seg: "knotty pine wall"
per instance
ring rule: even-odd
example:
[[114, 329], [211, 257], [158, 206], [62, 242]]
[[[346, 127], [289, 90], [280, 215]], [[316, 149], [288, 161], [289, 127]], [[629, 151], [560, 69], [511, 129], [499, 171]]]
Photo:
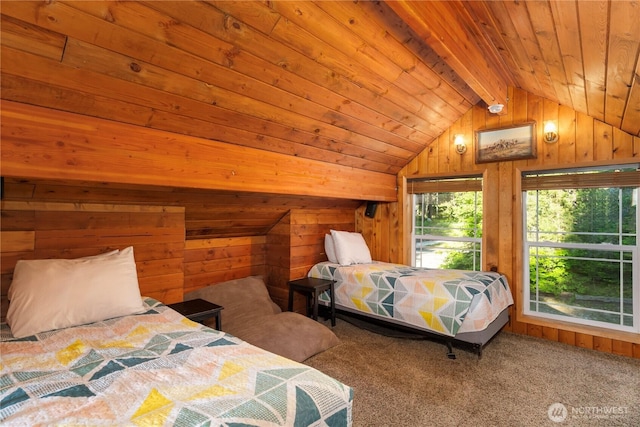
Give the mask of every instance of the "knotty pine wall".
[[[495, 267], [507, 275], [514, 295], [515, 304], [507, 330], [585, 348], [640, 358], [640, 335], [617, 332], [535, 319], [522, 315], [522, 239], [520, 179], [522, 171], [594, 164], [600, 165], [640, 161], [640, 139], [573, 110], [521, 90], [510, 89], [506, 116], [491, 115], [482, 106], [475, 106], [402, 170], [398, 175], [399, 202], [378, 210], [374, 223], [367, 224], [362, 209], [358, 210], [356, 222], [374, 252], [374, 258], [393, 262], [410, 263], [410, 248], [411, 222], [410, 199], [406, 194], [406, 178], [423, 176], [453, 176], [470, 172], [484, 174], [483, 268]], [[475, 131], [484, 128], [495, 128], [528, 121], [537, 121], [537, 159], [476, 164], [473, 144]], [[559, 140], [556, 144], [545, 144], [542, 140], [543, 123], [552, 119], [558, 124]], [[462, 156], [454, 152], [452, 141], [454, 134], [463, 134], [469, 149]]]
[[[2, 201], [1, 244], [1, 316], [3, 320], [8, 306], [6, 296], [16, 262], [20, 259], [73, 258], [97, 254], [133, 245], [142, 295], [153, 297], [165, 303], [181, 301], [184, 293], [212, 284], [259, 274], [264, 277], [272, 297], [283, 309], [287, 308], [288, 289], [286, 281], [305, 276], [313, 264], [327, 259], [324, 250], [324, 235], [331, 229], [354, 231], [354, 209], [291, 209], [267, 235], [186, 240], [184, 207], [174, 206], [132, 205], [22, 201], [6, 201]], [[304, 308], [302, 298], [296, 298], [295, 308], [300, 311]]]
[[6, 296], [16, 262], [20, 259], [73, 258], [94, 255], [133, 245], [141, 293], [167, 303], [182, 301], [184, 276], [183, 269], [184, 247], [184, 208], [174, 207], [72, 203], [51, 203], [2, 201], [1, 245], [1, 276], [2, 316], [3, 320], [8, 307]]
[[184, 267], [185, 273], [184, 292], [187, 293], [208, 285], [245, 277], [261, 275], [266, 278], [267, 269], [266, 260], [266, 236], [250, 236], [248, 237], [222, 238], [216, 239], [189, 240], [185, 241], [185, 250]]
[[[331, 229], [349, 231], [355, 231], [355, 215], [353, 209], [293, 209], [277, 223], [267, 235], [267, 249], [268, 279], [270, 294], [276, 303], [285, 309], [288, 303], [288, 290], [287, 281], [305, 277], [313, 265], [327, 259], [324, 249], [324, 235], [329, 233]], [[296, 295], [294, 301], [294, 311], [302, 311], [304, 304], [302, 296]]]

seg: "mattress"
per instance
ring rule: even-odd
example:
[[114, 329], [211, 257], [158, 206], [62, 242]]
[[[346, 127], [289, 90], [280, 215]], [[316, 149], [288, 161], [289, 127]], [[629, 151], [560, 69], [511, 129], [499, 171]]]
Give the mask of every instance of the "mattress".
[[194, 323], [157, 301], [146, 297], [144, 301], [146, 310], [143, 314], [121, 317], [81, 326], [46, 332], [20, 339], [13, 338], [7, 325], [1, 324], [0, 425], [165, 425], [188, 426], [198, 425], [323, 426], [347, 426], [351, 424], [353, 391], [350, 387], [312, 368], [260, 349], [228, 334]]
[[[348, 311], [430, 332], [452, 337], [459, 333], [473, 332], [485, 330], [506, 308], [513, 304], [513, 299], [506, 277], [498, 273], [457, 270], [449, 270], [418, 268], [397, 264], [378, 262], [342, 266], [332, 262], [323, 262], [313, 266], [307, 276], [335, 280], [335, 305], [337, 309]], [[329, 295], [325, 293], [319, 297], [325, 304], [329, 302]]]

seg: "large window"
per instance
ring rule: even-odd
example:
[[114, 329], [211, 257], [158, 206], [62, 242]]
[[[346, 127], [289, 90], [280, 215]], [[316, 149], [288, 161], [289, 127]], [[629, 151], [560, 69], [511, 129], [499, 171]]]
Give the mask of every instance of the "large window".
[[412, 243], [413, 265], [419, 267], [476, 270], [481, 269], [482, 211], [482, 181], [480, 177], [465, 177], [467, 178], [409, 181], [409, 192], [413, 194], [413, 222]]
[[638, 206], [638, 191], [640, 176], [637, 165], [618, 169], [606, 168], [586, 170], [558, 171], [541, 174], [526, 173], [523, 177], [524, 255], [525, 314], [624, 331], [640, 332], [640, 210]]

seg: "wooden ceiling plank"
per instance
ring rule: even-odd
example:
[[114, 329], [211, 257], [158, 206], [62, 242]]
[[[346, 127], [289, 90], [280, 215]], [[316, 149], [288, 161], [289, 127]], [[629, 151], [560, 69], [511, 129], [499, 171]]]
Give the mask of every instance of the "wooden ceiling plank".
[[504, 4], [519, 38], [523, 48], [529, 58], [535, 76], [540, 86], [540, 90], [539, 95], [555, 101], [556, 97], [555, 90], [546, 65], [543, 59], [543, 55], [529, 16], [526, 2], [504, 2]]
[[225, 0], [221, 1], [216, 1], [208, 0], [205, 2], [226, 13], [229, 14], [262, 32], [267, 35], [270, 34], [277, 22], [281, 17], [279, 13], [270, 8], [268, 2], [260, 1], [250, 1], [246, 0], [234, 1]]
[[[401, 159], [370, 152], [369, 159], [362, 159], [362, 150], [351, 149], [347, 147], [344, 154], [330, 150], [331, 142], [326, 143], [327, 148], [323, 150], [301, 144], [294, 144], [287, 140], [258, 135], [254, 136], [249, 135], [244, 139], [239, 139], [237, 132], [249, 134], [248, 132], [220, 125], [211, 126], [208, 122], [200, 122], [183, 116], [169, 115], [162, 116], [162, 112], [156, 112], [153, 116], [153, 120], [139, 124], [187, 135], [204, 137], [225, 142], [229, 139], [239, 145], [307, 158], [331, 162], [335, 164], [386, 173], [396, 173], [404, 163]], [[59, 99], [69, 99], [66, 95], [67, 91], [48, 86], [44, 89], [51, 91], [53, 100], [49, 102], [43, 102], [44, 91], [35, 92], [31, 89], [28, 93], [38, 93], [38, 101], [43, 105], [78, 113], [84, 113], [90, 97], [83, 98], [79, 107], [75, 108], [66, 104], [61, 106]], [[119, 107], [126, 119], [133, 113], [135, 118], [136, 109], [140, 106], [134, 105], [128, 108], [118, 106], [121, 102], [105, 98], [99, 98], [91, 103], [96, 104], [102, 108], [114, 110]], [[2, 79], [4, 95], [8, 99], [12, 99], [10, 91], [6, 89], [6, 84], [16, 77], [5, 74]], [[183, 126], [176, 126], [174, 122], [181, 116], [185, 120]], [[33, 103], [32, 99], [22, 98], [18, 100], [28, 103]], [[228, 138], [224, 137], [228, 134], [232, 135]], [[69, 96], [73, 98], [74, 92]], [[154, 124], [160, 121], [160, 125]]]
[[467, 104], [467, 107], [461, 112], [463, 113], [469, 109], [471, 104], [465, 101], [464, 97], [430, 68], [406, 46], [390, 34], [382, 25], [379, 17], [371, 14], [364, 8], [362, 2], [319, 2], [317, 5], [358, 35], [369, 44], [373, 45], [403, 69], [404, 73], [408, 74], [424, 84], [426, 88], [433, 92], [443, 100], [449, 101], [452, 106]]
[[320, 160], [340, 165], [386, 173], [395, 173], [406, 161], [400, 158], [363, 148], [341, 143], [323, 138], [319, 138], [307, 144], [301, 143], [294, 143], [289, 139], [260, 134], [254, 134], [243, 129], [234, 128], [195, 119], [195, 118], [163, 112], [156, 112], [148, 124], [154, 128], [172, 131], [179, 129], [183, 134], [217, 140], [223, 142], [231, 143], [299, 157]]
[[[621, 129], [633, 135], [640, 136], [640, 59], [637, 63], [629, 94], [623, 115]], [[640, 145], [636, 145], [635, 149], [635, 153], [640, 153]]]
[[[369, 14], [362, 6], [359, 2], [323, 2], [321, 1], [314, 4], [326, 13], [326, 16], [330, 17], [341, 24], [341, 26], [351, 32], [358, 37], [359, 44], [365, 44], [381, 52], [385, 57], [390, 59], [393, 63], [403, 71], [408, 71], [414, 68], [418, 64], [420, 60], [413, 54], [401, 43], [389, 35], [385, 28], [381, 26], [378, 18]], [[359, 45], [353, 44], [355, 48]]]
[[600, 121], [604, 121], [606, 76], [606, 66], [609, 30], [609, 1], [591, 1], [577, 2], [580, 28], [584, 75], [585, 79], [585, 91], [587, 95], [587, 114]]
[[[435, 91], [428, 87], [423, 85], [421, 81], [416, 78], [416, 74], [412, 73], [403, 73], [395, 82], [400, 89], [413, 92], [413, 95], [438, 116], [442, 117], [438, 123], [449, 124], [456, 120], [466, 110], [461, 111], [465, 106], [470, 109], [470, 104], [459, 104], [440, 97]], [[462, 97], [456, 97], [459, 101], [463, 102]], [[441, 124], [442, 130], [446, 129]], [[460, 105], [461, 109], [455, 108]]]
[[410, 27], [444, 59], [458, 74], [462, 76], [483, 100], [489, 105], [497, 103], [507, 105], [506, 97], [509, 80], [504, 80], [511, 75], [501, 62], [491, 63], [487, 62], [487, 52], [481, 50], [474, 40], [476, 35], [471, 33], [474, 26], [473, 22], [463, 22], [464, 18], [454, 12], [455, 2], [441, 2], [437, 1], [421, 2], [394, 1], [388, 4]]
[[[418, 114], [420, 109], [416, 105], [411, 110], [396, 103], [399, 99], [403, 105], [407, 101], [399, 95], [393, 104], [386, 97], [382, 97], [377, 93], [363, 89], [362, 85], [357, 85], [343, 76], [281, 43], [276, 43], [253, 31], [241, 22], [228, 19], [222, 24], [204, 10], [199, 13], [188, 10], [173, 2], [146, 2], [148, 6], [161, 11], [214, 36], [232, 43], [238, 48], [252, 54], [288, 71], [294, 72], [305, 79], [322, 86], [360, 104], [372, 107], [377, 111], [431, 136], [437, 135], [430, 127], [430, 123]], [[196, 9], [206, 7], [198, 4]]]
[[535, 94], [541, 94], [542, 90], [531, 61], [522, 43], [522, 41], [507, 9], [504, 2], [493, 1], [491, 2], [471, 2], [466, 6], [469, 8], [483, 3], [487, 9], [489, 14], [498, 27], [500, 32], [499, 36], [503, 42], [499, 45], [506, 47], [503, 55], [511, 58], [504, 61], [508, 64], [513, 63], [515, 67], [512, 71], [517, 82], [518, 87]]
[[[282, 93], [271, 93], [273, 89], [258, 82], [243, 81], [239, 90], [246, 90], [245, 94], [238, 93], [224, 87], [234, 85], [239, 79], [233, 79], [233, 75], [218, 73], [214, 67], [202, 67], [198, 78], [177, 74], [172, 71], [134, 60], [135, 68], [131, 58], [116, 53], [90, 44], [70, 39], [65, 52], [64, 63], [72, 67], [87, 69], [191, 99], [241, 113], [248, 114], [265, 120], [278, 122], [286, 126], [301, 128], [310, 133], [364, 146], [373, 150], [401, 156], [410, 156], [412, 151], [419, 149], [422, 145], [389, 134], [367, 124], [346, 121], [346, 117], [329, 113], [324, 109], [313, 110], [315, 104], [306, 105], [294, 99], [289, 99]], [[285, 105], [275, 105], [265, 102], [268, 98], [284, 101]], [[304, 116], [295, 112], [299, 110], [315, 117]], [[218, 75], [216, 86], [206, 81], [215, 81]], [[354, 129], [359, 132], [349, 132], [344, 129]], [[322, 119], [326, 122], [315, 121]], [[229, 78], [228, 84], [224, 83]]]
[[[404, 46], [414, 55], [419, 59], [415, 69], [409, 73], [426, 73], [422, 68], [430, 69], [436, 75], [442, 78], [455, 92], [459, 94], [473, 106], [481, 99], [473, 90], [431, 47], [424, 43], [418, 35], [388, 6], [386, 2], [377, 2], [367, 1], [365, 2], [357, 2], [359, 8], [373, 16], [382, 24], [384, 31], [396, 40], [396, 42]], [[348, 2], [340, 2], [344, 4]]]
[[[431, 100], [427, 104], [440, 111], [440, 115], [446, 118], [446, 122], [451, 122], [459, 116], [460, 112], [449, 106], [445, 99], [440, 99], [442, 91], [436, 91], [441, 86], [445, 87], [449, 85], [434, 84], [431, 88], [422, 86], [412, 79], [409, 75], [419, 61], [417, 57], [411, 57], [405, 47], [398, 43], [388, 47], [390, 37], [384, 38], [376, 36], [382, 31], [377, 23], [370, 19], [363, 25], [356, 25], [356, 15], [359, 19], [368, 18], [355, 3], [339, 2], [320, 2], [311, 7], [308, 2], [288, 2], [271, 3], [280, 12], [287, 11], [283, 14], [288, 19], [295, 22], [307, 31], [312, 31], [314, 35], [330, 45], [337, 48], [346, 55], [357, 60], [364, 57], [365, 60], [359, 60], [359, 63], [377, 73], [385, 72], [383, 77], [409, 94], [421, 100], [425, 95]], [[351, 4], [354, 9], [350, 15], [343, 9]], [[410, 84], [401, 84], [409, 77]], [[346, 39], [345, 34], [352, 35], [351, 39]], [[400, 56], [397, 52], [405, 55]], [[460, 96], [454, 92], [455, 96]]]
[[582, 65], [582, 52], [580, 42], [580, 31], [577, 12], [577, 7], [575, 2], [550, 2], [550, 4], [559, 46], [562, 56], [567, 83], [571, 97], [571, 103], [565, 105], [579, 111], [587, 111], [587, 102], [585, 88], [584, 71]]
[[380, 98], [385, 98], [402, 108], [428, 120], [430, 118], [423, 116], [422, 110], [423, 104], [406, 92], [394, 87], [391, 82], [372, 72], [367, 68], [357, 63], [347, 56], [329, 46], [289, 20], [280, 20], [274, 29], [272, 36], [283, 44], [294, 47], [298, 53], [308, 57], [335, 73], [344, 77], [358, 86], [370, 90]]
[[614, 23], [609, 30], [609, 41], [607, 57], [607, 67], [605, 113], [605, 122], [619, 128], [621, 127], [623, 115], [634, 77], [635, 67], [640, 59], [640, 3], [636, 2], [633, 7], [629, 7], [623, 2], [613, 2], [610, 7], [610, 22]]
[[[633, 134], [639, 133], [638, 66], [640, 51], [639, 3], [635, 1], [459, 1], [406, 2], [431, 11], [428, 24], [439, 31], [446, 25], [445, 37], [426, 39], [435, 43], [432, 47], [391, 9], [399, 2], [302, 2], [273, 4], [262, 1], [166, 1], [130, 2], [108, 1], [84, 2], [59, 0], [3, 2], [0, 31], [3, 53], [2, 99], [11, 100], [177, 132], [288, 155], [384, 173], [394, 171], [452, 125], [482, 98], [445, 61], [468, 60], [488, 89], [492, 77], [575, 110]], [[141, 68], [136, 80], [123, 61], [112, 63], [98, 75], [81, 62], [75, 39], [122, 55]], [[458, 54], [464, 49], [482, 53], [485, 63], [501, 65], [488, 75], [475, 56]], [[68, 66], [58, 62], [70, 38]], [[513, 115], [508, 110], [503, 117], [489, 118], [494, 125]], [[447, 56], [439, 57], [433, 46], [440, 46]], [[209, 104], [220, 98], [222, 106]]]
[[[185, 75], [206, 81], [213, 82], [206, 86], [207, 91], [221, 93], [214, 95], [214, 99], [199, 99], [204, 102], [213, 102], [225, 108], [255, 115], [266, 120], [283, 119], [287, 118], [291, 127], [305, 122], [295, 111], [309, 112], [314, 105], [298, 105], [293, 97], [287, 99], [287, 92], [270, 93], [274, 88], [253, 80], [245, 80], [235, 88], [230, 87], [240, 80], [233, 71], [225, 73], [216, 69], [216, 65], [209, 64], [167, 46], [166, 50], [174, 50], [168, 55], [152, 55], [149, 51], [141, 56], [137, 49], [121, 53], [138, 57], [143, 56], [156, 59], [157, 64], [169, 70], [181, 69]], [[318, 123], [308, 123], [307, 131], [319, 133], [332, 138], [341, 139], [358, 137], [355, 133], [345, 132], [341, 128], [354, 128], [359, 130], [359, 135], [366, 135], [367, 129], [373, 132], [378, 132], [362, 124], [338, 123], [337, 128], [332, 125], [324, 126]], [[137, 38], [135, 33], [118, 33], [120, 41], [115, 36], [105, 40], [99, 45], [113, 49], [119, 46], [143, 46], [156, 52], [162, 48], [143, 38]], [[371, 148], [379, 145], [382, 140], [401, 146], [415, 144], [403, 138], [394, 139], [395, 135], [384, 133], [369, 140], [363, 139], [363, 143]], [[251, 91], [251, 96], [259, 100], [260, 88], [268, 92], [262, 96], [262, 100], [268, 99], [274, 102], [283, 101], [286, 107], [270, 112], [263, 113], [263, 109], [268, 111], [270, 103], [257, 104], [253, 110], [247, 110], [253, 103], [248, 95]], [[144, 70], [131, 72], [128, 66], [126, 74], [120, 76], [139, 77], [138, 83], [146, 84], [151, 76], [160, 75], [159, 70], [155, 73], [148, 73], [141, 79]], [[92, 65], [99, 67], [106, 67], [109, 61], [98, 63], [101, 55], [92, 56], [92, 61], [80, 59], [85, 67]], [[173, 82], [173, 90], [183, 90], [188, 86], [183, 79], [178, 85], [178, 79], [169, 79], [164, 82]], [[335, 122], [344, 119], [339, 112], [328, 116], [325, 120]], [[97, 28], [104, 27], [101, 32], [108, 33], [111, 23], [96, 23]], [[136, 42], [122, 43], [122, 37]], [[213, 83], [224, 86], [222, 92]], [[413, 150], [419, 149], [421, 144], [411, 146]], [[198, 86], [200, 82], [194, 81], [192, 88]], [[244, 91], [244, 93], [233, 92], [232, 89]], [[326, 114], [326, 110], [322, 109], [318, 114]], [[80, 5], [87, 5], [91, 2], [81, 2]], [[67, 56], [70, 50], [67, 46]]]
[[9, 46], [19, 50], [23, 50], [55, 60], [61, 60], [67, 38], [62, 34], [52, 31], [47, 30], [38, 26], [24, 22], [6, 15], [1, 15], [0, 24], [0, 36], [3, 45]]
[[[351, 31], [313, 2], [291, 0], [271, 2], [269, 6], [289, 21], [324, 43], [324, 47], [319, 43], [311, 43], [307, 44], [321, 49], [319, 56], [327, 56], [341, 61], [347, 58], [346, 64], [355, 61], [365, 69], [383, 78], [388, 84], [392, 84], [403, 71], [404, 69], [379, 52], [376, 46], [364, 40], [359, 36]], [[331, 47], [332, 51], [326, 48]], [[335, 53], [340, 52], [341, 56]]]
[[114, 98], [79, 91], [50, 83], [28, 79], [20, 75], [14, 75], [5, 69], [0, 80], [3, 99], [52, 108], [66, 111], [86, 114], [88, 112], [95, 117], [109, 117], [114, 120], [141, 126], [147, 125], [153, 114], [152, 108], [119, 100]]
[[[271, 135], [282, 139], [293, 140], [327, 150], [338, 148], [348, 152], [348, 145], [316, 135], [306, 133], [291, 127], [281, 126], [273, 122], [267, 122], [245, 115], [239, 115], [215, 106], [163, 93], [151, 88], [138, 87], [123, 81], [117, 84], [108, 77], [85, 70], [67, 67], [59, 63], [47, 63], [45, 58], [30, 56], [3, 46], [4, 72], [10, 74], [21, 74], [36, 80], [48, 80], [50, 85], [57, 85], [90, 93], [99, 92], [105, 87], [110, 87], [109, 96], [116, 96], [121, 100], [127, 100], [135, 105], [129, 107], [134, 110], [145, 104], [147, 110], [147, 114], [129, 116], [124, 113], [120, 116], [123, 122], [142, 125], [131, 118], [144, 118], [144, 122], [154, 122], [153, 116], [149, 116], [149, 107], [168, 113], [178, 111], [182, 114], [189, 114], [202, 120], [213, 121], [218, 124], [204, 129], [211, 129], [217, 133], [198, 136], [216, 139], [224, 129], [217, 126], [239, 126], [245, 130], [253, 129], [258, 134], [247, 141], [234, 141], [238, 144], [253, 146], [255, 141], [261, 141], [260, 135]], [[81, 97], [75, 97], [78, 104], [74, 106], [70, 104], [75, 98], [63, 98], [67, 111], [85, 113], [88, 100]], [[369, 162], [363, 162], [361, 150], [353, 150], [355, 162], [344, 161], [341, 163], [361, 167], [369, 166]], [[21, 95], [23, 100], [27, 93], [32, 96], [32, 103], [40, 102], [41, 93], [27, 90]], [[183, 128], [173, 127], [165, 130], [184, 132]], [[323, 160], [326, 153], [319, 152], [316, 160]], [[398, 163], [388, 156], [384, 161], [393, 164]], [[109, 112], [110, 102], [100, 105]]]
[[[181, 33], [186, 34], [185, 25], [179, 25], [168, 17], [135, 2], [111, 4], [106, 12], [103, 3], [81, 2], [73, 6], [96, 16], [108, 15], [110, 20], [142, 34], [161, 40], [166, 38], [170, 40], [172, 45], [189, 51], [195, 55], [208, 59], [206, 52], [213, 52], [211, 59], [218, 65], [226, 67], [220, 70], [215, 66], [204, 66], [189, 58], [178, 55], [172, 55], [173, 61], [183, 67], [185, 62], [199, 73], [196, 77], [205, 79], [205, 73], [211, 76], [209, 83], [218, 85], [246, 96], [257, 97], [268, 89], [279, 93], [266, 93], [261, 99], [265, 101], [277, 102], [289, 110], [311, 113], [315, 109], [321, 108], [316, 117], [326, 114], [327, 106], [335, 111], [325, 118], [334, 121], [341, 127], [351, 127], [347, 120], [358, 120], [354, 127], [363, 126], [363, 135], [369, 125], [371, 137], [401, 146], [410, 142], [404, 141], [404, 137], [396, 135], [395, 131], [404, 126], [399, 123], [386, 129], [389, 134], [379, 132], [380, 128], [386, 130], [377, 123], [367, 124], [372, 114], [367, 115], [367, 110], [362, 108], [358, 110], [358, 114], [351, 114], [352, 119], [344, 118], [344, 112], [352, 102], [345, 102], [345, 98], [333, 100], [331, 105], [323, 104], [316, 104], [318, 96], [318, 86], [308, 81], [298, 79], [294, 88], [300, 93], [293, 93], [286, 91], [279, 92], [280, 87], [272, 84], [274, 80], [281, 81], [281, 76], [275, 76], [269, 80], [265, 80], [265, 66], [270, 66], [282, 73], [282, 68], [273, 66], [252, 55], [244, 55], [243, 64], [255, 72], [247, 79], [239, 71], [239, 51], [235, 51], [232, 45], [192, 28], [193, 32], [185, 40], [178, 43], [177, 37], [170, 37], [176, 28]], [[203, 37], [211, 41], [212, 45], [200, 50], [193, 48], [191, 41], [201, 41]], [[404, 131], [411, 135], [416, 130], [407, 127]], [[415, 136], [415, 140], [424, 140], [427, 135]], [[165, 67], [178, 71], [177, 66], [167, 65]], [[149, 25], [153, 20], [165, 25]], [[326, 90], [321, 93], [327, 97], [330, 92]], [[104, 46], [116, 50], [115, 45]], [[132, 55], [133, 52], [120, 52]], [[380, 117], [377, 112], [375, 118]]]
[[[524, 81], [519, 65], [516, 62], [502, 34], [506, 32], [501, 24], [492, 13], [487, 2], [481, 1], [466, 1], [464, 6], [474, 18], [486, 36], [496, 48], [501, 55], [505, 65], [512, 75], [515, 83], [522, 87], [522, 85], [528, 83]], [[509, 18], [506, 24], [512, 24]], [[497, 2], [491, 2], [492, 4]]]
[[[62, 23], [75, 17], [75, 21], [82, 21], [78, 16], [78, 11], [73, 12], [70, 8], [65, 9], [65, 5], [58, 5], [58, 7], [54, 9], [46, 8], [46, 14], [49, 18], [43, 21], [46, 22], [52, 22], [59, 26]], [[119, 34], [122, 32], [117, 32], [111, 31], [105, 27], [101, 33], [104, 35], [113, 35], [113, 37], [104, 36], [104, 40], [110, 41], [114, 39], [118, 39], [122, 40], [123, 35], [126, 39], [127, 34]], [[145, 50], [147, 56], [151, 54], [146, 50], [152, 50], [148, 41], [140, 41], [134, 45], [142, 48], [142, 50]], [[100, 22], [92, 22], [93, 25], [87, 26], [78, 26], [82, 28], [82, 31], [95, 31], [95, 27], [100, 27]], [[91, 33], [85, 38], [92, 38]], [[23, 11], [23, 15], [29, 15]], [[124, 46], [129, 45], [125, 41]], [[120, 36], [116, 37], [115, 32]], [[38, 19], [42, 15], [37, 15]], [[51, 18], [54, 14], [56, 18]]]
[[549, 3], [545, 2], [525, 2], [532, 25], [535, 30], [536, 39], [554, 89], [553, 98], [548, 98], [568, 106], [572, 106], [572, 101], [564, 68], [564, 64], [557, 37], [556, 27], [550, 7]]

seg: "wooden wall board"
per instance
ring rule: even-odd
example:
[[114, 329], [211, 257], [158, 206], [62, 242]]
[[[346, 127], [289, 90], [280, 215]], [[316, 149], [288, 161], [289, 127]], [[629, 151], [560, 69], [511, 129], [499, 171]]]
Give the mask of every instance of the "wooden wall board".
[[[268, 252], [267, 257], [269, 276], [269, 290], [273, 300], [285, 310], [288, 304], [288, 281], [305, 277], [313, 265], [319, 262], [328, 260], [324, 251], [324, 236], [332, 229], [350, 231], [355, 231], [355, 214], [353, 210], [347, 209], [293, 209], [267, 235]], [[300, 295], [296, 295], [294, 301], [294, 311], [304, 311], [304, 298]]]
[[252, 236], [248, 237], [190, 240], [186, 242], [184, 262], [185, 276], [184, 292], [186, 293], [209, 285], [226, 281], [251, 276], [260, 275], [266, 278], [266, 236]]
[[[20, 259], [76, 258], [133, 246], [140, 288], [143, 295], [153, 297], [165, 303], [170, 303], [182, 300], [184, 277], [183, 269], [184, 235], [184, 208], [173, 207], [99, 204], [2, 201], [3, 220], [1, 226], [2, 243], [1, 253], [2, 267], [1, 294], [3, 298], [2, 310], [3, 318], [7, 307], [6, 294], [16, 262]], [[18, 220], [23, 216], [31, 217], [32, 221], [26, 222]], [[26, 225], [30, 228], [20, 231], [15, 230]]]

